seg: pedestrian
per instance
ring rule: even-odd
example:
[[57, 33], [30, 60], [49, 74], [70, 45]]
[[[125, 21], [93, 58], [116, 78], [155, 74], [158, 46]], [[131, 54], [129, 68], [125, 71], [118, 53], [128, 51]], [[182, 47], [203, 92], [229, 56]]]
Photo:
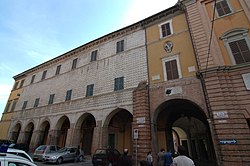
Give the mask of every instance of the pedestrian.
[[165, 156], [165, 166], [172, 166], [173, 159], [172, 154], [170, 151], [168, 151], [166, 152], [164, 158]]
[[118, 160], [118, 162], [119, 166], [132, 166], [132, 161], [131, 157], [128, 156], [128, 149], [124, 149], [123, 155], [120, 156]]
[[183, 146], [178, 146], [178, 150], [179, 156], [175, 157], [173, 160], [173, 166], [195, 166], [193, 160], [186, 156], [186, 148]]
[[165, 163], [165, 149], [163, 148], [162, 147], [159, 153], [158, 152], [157, 158], [158, 166], [166, 166], [164, 165]]
[[147, 154], [146, 160], [148, 164], [148, 166], [153, 166], [153, 158], [150, 150]]

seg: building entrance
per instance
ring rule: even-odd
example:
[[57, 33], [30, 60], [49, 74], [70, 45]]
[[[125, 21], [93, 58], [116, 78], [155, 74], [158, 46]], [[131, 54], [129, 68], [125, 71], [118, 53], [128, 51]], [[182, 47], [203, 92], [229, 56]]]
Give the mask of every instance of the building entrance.
[[160, 105], [157, 109], [155, 119], [157, 138], [158, 145], [157, 149], [164, 148], [173, 153], [177, 153], [177, 149], [178, 145], [182, 145], [186, 147], [187, 151], [187, 155], [195, 161], [195, 165], [215, 165], [216, 161], [214, 154], [214, 151], [208, 123], [207, 118], [205, 114], [196, 104], [191, 102], [187, 100], [179, 99], [173, 99], [175, 100], [170, 100]]

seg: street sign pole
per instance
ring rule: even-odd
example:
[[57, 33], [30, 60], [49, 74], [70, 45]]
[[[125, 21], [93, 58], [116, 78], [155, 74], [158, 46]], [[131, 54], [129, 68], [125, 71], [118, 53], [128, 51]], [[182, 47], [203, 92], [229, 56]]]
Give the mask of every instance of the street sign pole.
[[136, 166], [138, 166], [138, 158], [137, 160], [138, 156], [137, 157], [138, 150], [138, 145], [137, 144], [138, 144], [137, 140], [138, 142], [139, 133], [138, 129], [134, 129], [133, 134], [133, 136], [136, 142], [136, 162]]

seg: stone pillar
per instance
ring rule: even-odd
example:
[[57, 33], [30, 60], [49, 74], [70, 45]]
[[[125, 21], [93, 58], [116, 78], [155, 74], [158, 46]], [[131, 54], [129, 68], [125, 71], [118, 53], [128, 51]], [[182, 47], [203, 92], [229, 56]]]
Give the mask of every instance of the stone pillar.
[[72, 142], [74, 130], [73, 128], [69, 128], [67, 131], [67, 136], [65, 146], [72, 146], [72, 143], [73, 141]]
[[41, 137], [40, 131], [38, 130], [34, 131], [33, 131], [29, 147], [30, 151], [32, 151], [32, 153], [35, 149], [40, 143], [42, 138]]
[[72, 145], [78, 147], [76, 146], [81, 145], [81, 140], [82, 142], [81, 137], [81, 133], [80, 129], [71, 129], [73, 130]]
[[47, 142], [48, 145], [58, 145], [58, 141], [60, 132], [60, 130], [52, 130], [54, 129], [50, 130], [49, 131]]
[[[133, 134], [135, 129], [138, 129], [139, 134], [138, 136], [138, 140], [134, 139], [134, 134], [133, 137], [133, 157], [136, 161], [136, 155], [137, 157], [137, 164], [139, 164], [139, 161], [144, 160], [148, 151], [152, 150], [151, 139], [151, 135], [150, 118], [149, 99], [147, 82], [145, 81], [146, 82], [141, 82], [133, 93], [133, 124], [132, 126]], [[137, 145], [137, 150], [136, 147], [136, 143]]]

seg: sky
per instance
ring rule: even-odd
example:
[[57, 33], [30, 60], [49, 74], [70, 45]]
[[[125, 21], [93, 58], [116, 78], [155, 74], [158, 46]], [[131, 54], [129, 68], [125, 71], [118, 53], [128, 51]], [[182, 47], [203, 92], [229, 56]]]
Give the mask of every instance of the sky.
[[1, 117], [7, 103], [9, 95], [14, 84], [14, 76], [60, 55], [91, 41], [110, 33], [130, 25], [150, 16], [162, 11], [176, 4], [178, 0], [0, 0], [0, 87], [0, 117]]

